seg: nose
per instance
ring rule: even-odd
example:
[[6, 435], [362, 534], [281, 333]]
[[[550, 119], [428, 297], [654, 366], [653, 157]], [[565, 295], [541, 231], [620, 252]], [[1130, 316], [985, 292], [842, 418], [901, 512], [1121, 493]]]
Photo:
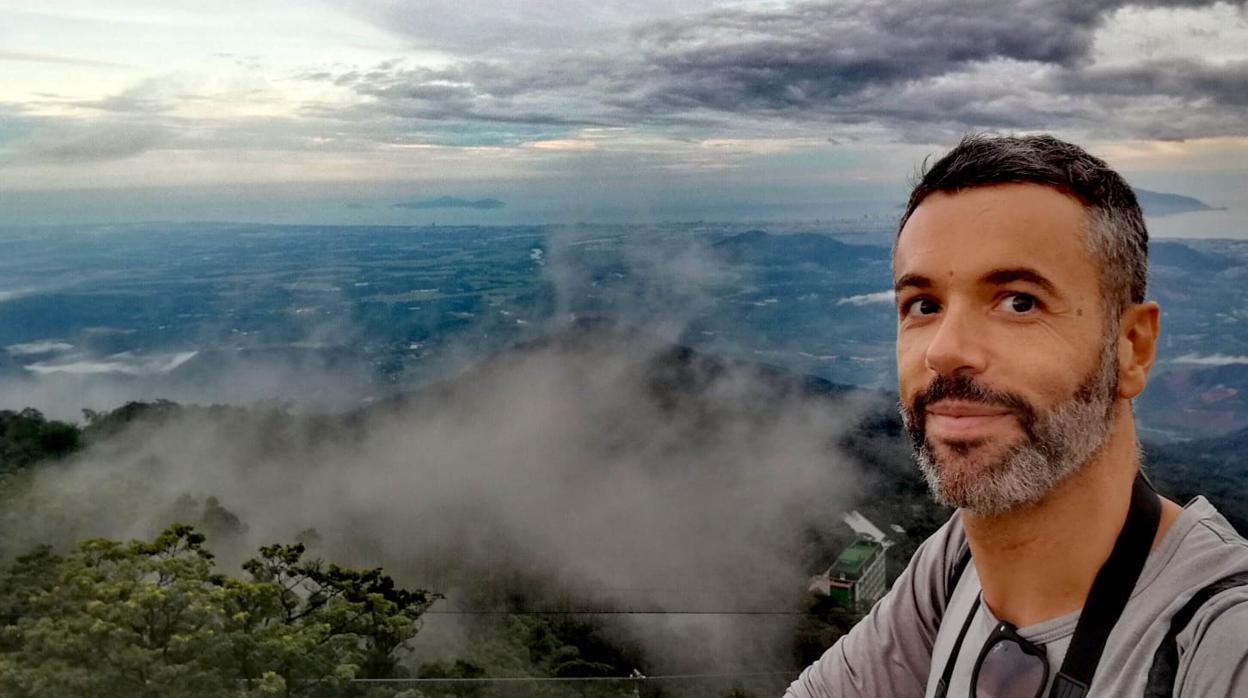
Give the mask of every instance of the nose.
[[987, 354], [984, 334], [986, 330], [977, 320], [973, 311], [950, 304], [941, 315], [925, 352], [925, 364], [929, 370], [939, 375], [976, 374], [983, 372], [987, 364]]

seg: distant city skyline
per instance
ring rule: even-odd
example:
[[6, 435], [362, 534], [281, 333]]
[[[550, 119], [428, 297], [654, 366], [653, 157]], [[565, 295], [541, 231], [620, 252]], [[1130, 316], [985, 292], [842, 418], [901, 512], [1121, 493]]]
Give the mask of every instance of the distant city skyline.
[[1049, 132], [1082, 144], [1121, 170], [1136, 187], [1196, 197], [1223, 210], [1153, 220], [1155, 235], [1248, 236], [1248, 18], [1245, 4], [1196, 0], [986, 3], [969, 0], [829, 3], [539, 0], [529, 2], [356, 0], [223, 0], [216, 3], [60, 0], [39, 5], [0, 0], [0, 219], [11, 224], [170, 220], [233, 220], [351, 224], [792, 219], [889, 214], [925, 156], [943, 151], [967, 131]]

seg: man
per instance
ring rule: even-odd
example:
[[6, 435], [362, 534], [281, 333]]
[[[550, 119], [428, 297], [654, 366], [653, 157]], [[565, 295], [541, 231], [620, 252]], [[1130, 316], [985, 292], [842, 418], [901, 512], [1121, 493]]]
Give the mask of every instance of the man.
[[1078, 147], [1047, 137], [969, 137], [929, 168], [912, 193], [896, 239], [893, 258], [897, 316], [897, 361], [902, 418], [934, 497], [959, 511], [918, 550], [888, 595], [852, 630], [794, 682], [787, 695], [797, 698], [938, 696], [991, 698], [1051, 696], [1248, 696], [1248, 546], [1206, 500], [1199, 497], [1185, 507], [1157, 496], [1142, 478], [1131, 400], [1144, 389], [1155, 356], [1160, 308], [1145, 299], [1148, 236], [1134, 193], [1120, 176]]

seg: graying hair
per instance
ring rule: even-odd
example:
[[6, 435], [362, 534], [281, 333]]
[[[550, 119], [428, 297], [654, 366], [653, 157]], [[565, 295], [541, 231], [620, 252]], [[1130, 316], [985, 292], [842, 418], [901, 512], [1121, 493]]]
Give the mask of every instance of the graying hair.
[[898, 226], [898, 236], [915, 209], [933, 192], [956, 192], [976, 187], [1013, 183], [1030, 183], [1048, 186], [1077, 199], [1085, 210], [1085, 241], [1090, 256], [1099, 267], [1102, 305], [1112, 326], [1130, 305], [1143, 302], [1146, 294], [1148, 261], [1148, 235], [1141, 210], [1134, 192], [1124, 179], [1104, 162], [1077, 146], [1048, 135], [1020, 136], [991, 136], [978, 134], [965, 136], [957, 146], [929, 167], [925, 167], [910, 195], [907, 207]]

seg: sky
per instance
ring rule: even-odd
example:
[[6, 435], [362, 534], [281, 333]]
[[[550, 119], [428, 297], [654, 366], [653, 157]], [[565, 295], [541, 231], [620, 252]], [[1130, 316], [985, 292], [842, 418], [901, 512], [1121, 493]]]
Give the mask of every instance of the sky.
[[1243, 2], [1170, 1], [926, 0], [803, 2], [648, 0], [603, 3], [586, 0], [219, 0], [210, 4], [177, 0], [0, 0], [0, 217], [12, 224], [168, 220], [364, 223], [627, 221], [851, 217], [894, 212], [923, 157], [947, 150], [964, 132], [1055, 133], [1105, 158], [1138, 187], [1195, 196], [1226, 211], [1166, 217], [1153, 226], [1164, 235], [1248, 235], [1248, 13]]

